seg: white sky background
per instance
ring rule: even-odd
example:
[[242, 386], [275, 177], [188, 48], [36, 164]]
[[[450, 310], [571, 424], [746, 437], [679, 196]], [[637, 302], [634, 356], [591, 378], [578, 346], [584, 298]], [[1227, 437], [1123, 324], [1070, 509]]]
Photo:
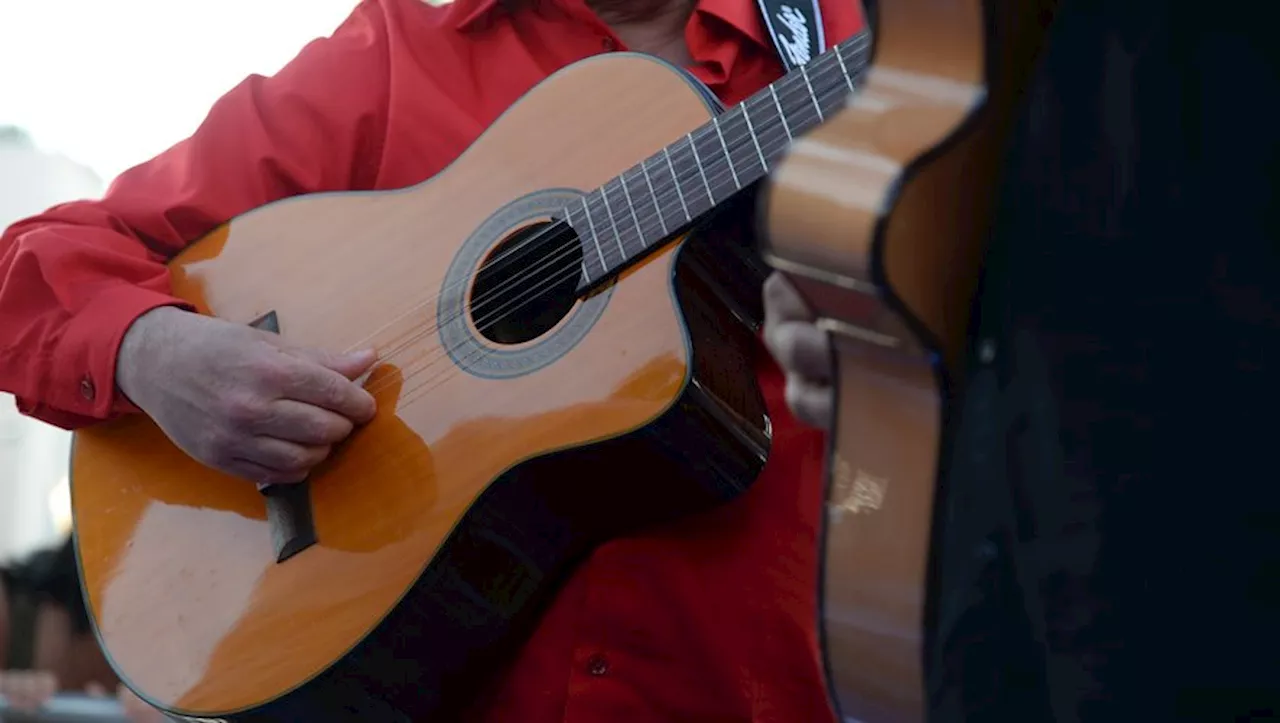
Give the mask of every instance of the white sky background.
[[310, 40], [330, 34], [355, 6], [357, 0], [125, 0], [0, 0], [0, 125], [14, 124], [28, 131], [40, 147], [59, 152], [94, 169], [105, 183], [127, 168], [150, 157], [192, 133], [216, 99], [250, 73], [272, 74], [286, 63]]

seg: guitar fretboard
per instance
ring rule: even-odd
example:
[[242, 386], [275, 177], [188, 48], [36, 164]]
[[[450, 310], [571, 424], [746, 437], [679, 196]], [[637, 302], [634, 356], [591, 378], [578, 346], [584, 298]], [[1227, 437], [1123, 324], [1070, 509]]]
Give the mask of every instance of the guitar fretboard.
[[562, 217], [582, 239], [584, 287], [603, 279], [771, 172], [786, 152], [793, 139], [824, 122], [827, 117], [841, 108], [866, 69], [871, 45], [871, 36], [863, 31], [781, 79], [565, 208]]

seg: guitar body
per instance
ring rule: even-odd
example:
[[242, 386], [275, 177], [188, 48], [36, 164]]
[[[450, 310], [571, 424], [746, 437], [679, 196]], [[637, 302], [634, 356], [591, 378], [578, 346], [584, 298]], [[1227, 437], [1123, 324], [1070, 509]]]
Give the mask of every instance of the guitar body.
[[[428, 182], [400, 191], [320, 194], [278, 202], [238, 218], [188, 248], [170, 264], [174, 292], [207, 314], [277, 332], [291, 343], [338, 351], [373, 344], [382, 360], [365, 383], [379, 402], [379, 413], [302, 486], [266, 490], [207, 470], [178, 450], [148, 418], [136, 415], [77, 432], [73, 453], [72, 494], [86, 599], [101, 642], [121, 679], [150, 703], [178, 718], [228, 721], [385, 722], [430, 720], [469, 695], [529, 627], [562, 580], [593, 547], [613, 536], [731, 499], [752, 484], [768, 455], [768, 421], [750, 363], [761, 274], [727, 241], [674, 239], [586, 300], [574, 299], [571, 283], [529, 314], [528, 296], [503, 296], [502, 312], [480, 308], [554, 251], [506, 247], [578, 196], [710, 119], [718, 111], [713, 99], [683, 72], [643, 56], [613, 53], [570, 66], [531, 91], [451, 166]], [[482, 262], [515, 257], [507, 278], [476, 279]]]
[[945, 447], [944, 426], [965, 358], [970, 306], [979, 275], [1004, 143], [1049, 20], [1047, 0], [888, 0], [878, 3], [873, 58], [864, 82], [843, 111], [795, 144], [772, 177], [764, 208], [768, 245], [764, 257], [805, 295], [833, 346], [836, 397], [824, 518], [820, 620], [832, 702], [841, 721], [917, 723], [927, 718], [924, 648], [936, 496]]

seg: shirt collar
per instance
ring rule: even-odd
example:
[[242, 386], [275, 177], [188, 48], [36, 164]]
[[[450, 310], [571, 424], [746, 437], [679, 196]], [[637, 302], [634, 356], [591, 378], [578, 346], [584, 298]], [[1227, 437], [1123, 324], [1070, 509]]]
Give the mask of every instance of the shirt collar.
[[[772, 47], [754, 0], [698, 0], [691, 23], [695, 22], [699, 14], [709, 15], [718, 19], [765, 48]], [[502, 0], [453, 0], [449, 9], [450, 19], [457, 31], [464, 32], [478, 30], [484, 26], [483, 22], [495, 14], [507, 11]], [[541, 2], [558, 5], [560, 0], [526, 0], [533, 2]]]
[[479, 29], [482, 25], [481, 21], [493, 14], [506, 10], [501, 5], [501, 0], [454, 0], [450, 3], [449, 12], [449, 18], [457, 31], [465, 32]]
[[756, 0], [699, 0], [695, 8], [695, 15], [704, 14], [717, 18], [765, 49], [772, 48], [772, 43], [764, 26]]

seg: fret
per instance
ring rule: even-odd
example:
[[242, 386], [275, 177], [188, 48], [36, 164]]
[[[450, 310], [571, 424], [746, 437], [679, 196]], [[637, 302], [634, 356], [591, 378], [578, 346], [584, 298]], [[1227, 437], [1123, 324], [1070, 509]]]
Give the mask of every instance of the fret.
[[710, 189], [694, 148], [691, 134], [671, 145], [671, 156], [678, 174], [678, 185], [684, 192], [684, 197], [688, 204], [688, 210], [692, 217], [698, 216], [715, 206]]
[[786, 119], [786, 113], [781, 104], [773, 84], [770, 84], [769, 90], [780, 121], [785, 132], [789, 143], [794, 141], [794, 137], [790, 129], [790, 127]]
[[[627, 245], [624, 240], [627, 234], [626, 218], [622, 218], [622, 226], [618, 225], [618, 215], [623, 214], [622, 206], [626, 204], [614, 194], [613, 203], [609, 202], [609, 188], [619, 179], [613, 178], [600, 189], [600, 196], [604, 196], [604, 210], [609, 216], [609, 224], [613, 230], [614, 240], [618, 245], [618, 251], [623, 258], [627, 258]], [[641, 238], [640, 248], [644, 248], [643, 238]], [[635, 235], [643, 235], [637, 229]]]
[[819, 63], [816, 63], [810, 77], [814, 80], [816, 97], [825, 117], [838, 111], [844, 106], [850, 94], [848, 84], [852, 81], [846, 81], [846, 72], [838, 52], [833, 52], [821, 58]]
[[599, 193], [603, 201], [608, 220], [614, 234], [616, 244], [620, 252], [621, 258], [625, 259], [627, 255], [626, 249], [623, 243], [622, 236], [617, 225], [615, 216], [610, 204], [608, 194], [609, 185], [607, 183], [600, 189]]
[[801, 135], [821, 123], [821, 118], [816, 112], [816, 99], [810, 94], [806, 81], [807, 75], [798, 73], [794, 76], [787, 76], [779, 86], [777, 96], [781, 103], [789, 128], [794, 136]]
[[722, 134], [729, 142], [727, 153], [736, 171], [735, 185], [741, 189], [768, 173], [768, 164], [758, 144], [753, 127], [748, 117], [745, 102], [719, 117]]
[[749, 98], [741, 104], [741, 114], [746, 124], [748, 133], [751, 139], [762, 168], [762, 172], [766, 174], [769, 172], [769, 167], [750, 117], [750, 110], [748, 104], [751, 99]]
[[843, 48], [838, 47], [833, 54], [838, 62], [842, 75], [850, 92], [855, 90], [853, 80], [842, 56]]
[[818, 96], [826, 102], [823, 107], [828, 114], [844, 105], [850, 93], [856, 92], [858, 81], [865, 70], [871, 48], [870, 35], [863, 33], [839, 45], [832, 51], [821, 57], [814, 67], [823, 66], [823, 73], [828, 67], [833, 75], [837, 72], [843, 84], [833, 83], [828, 92], [819, 91]]
[[709, 200], [713, 206], [715, 202], [715, 195], [711, 188], [705, 168], [697, 149], [695, 140], [691, 134], [687, 134], [686, 137], [694, 159], [695, 166], [700, 176]]
[[[620, 176], [620, 184], [626, 197], [628, 207], [639, 238], [639, 245], [641, 249], [646, 248], [653, 242], [666, 234], [659, 234], [661, 230], [654, 221], [653, 214], [641, 208], [637, 208], [637, 203], [647, 195], [646, 189], [642, 186], [636, 188], [634, 194], [628, 184], [633, 183], [639, 176], [634, 167]], [[628, 181], [628, 173], [632, 175], [632, 180]]]
[[663, 151], [666, 163], [672, 178], [672, 183], [676, 190], [684, 213], [686, 222], [692, 221], [692, 218], [682, 190], [679, 178], [676, 173], [669, 150], [665, 147]]
[[663, 237], [669, 235], [670, 231], [665, 220], [663, 209], [666, 204], [661, 202], [655, 189], [648, 168], [648, 164], [651, 159], [647, 159], [640, 164], [641, 169], [649, 194], [651, 202], [654, 207], [657, 218], [661, 226]]
[[593, 221], [587, 199], [592, 194], [585, 194], [581, 199], [581, 203], [588, 225], [589, 231], [600, 261], [602, 267], [605, 272], [610, 268], [605, 256]]
[[855, 91], [857, 83], [854, 79], [865, 72], [866, 67], [871, 48], [871, 39], [867, 33], [863, 33], [837, 46], [833, 54], [837, 56], [837, 61], [843, 65], [847, 63], [851, 64], [855, 70], [849, 71], [845, 66], [845, 73], [850, 77], [850, 89]]
[[812, 100], [813, 106], [818, 117], [819, 123], [824, 122], [825, 120], [822, 110], [818, 102], [818, 98], [813, 89], [806, 66], [802, 66], [800, 69], [809, 97]]
[[620, 175], [618, 180], [623, 192], [628, 210], [633, 222], [641, 248], [645, 246], [646, 235], [637, 215], [634, 207], [634, 203], [626, 184], [626, 171]]
[[705, 127], [692, 135], [695, 150], [697, 154], [705, 183], [709, 188], [710, 205], [704, 211], [713, 207], [736, 191], [727, 162], [714, 129]]
[[787, 131], [785, 119], [778, 113], [778, 106], [773, 103], [770, 95], [764, 94], [759, 97], [748, 99], [744, 104], [750, 111], [759, 145], [763, 154], [768, 161], [773, 162], [787, 150], [791, 142], [791, 137]]
[[712, 126], [715, 128], [718, 139], [735, 186], [740, 189], [741, 185], [727, 144], [724, 137], [723, 130], [720, 123], [720, 116], [712, 119]]
[[584, 277], [588, 283], [605, 275], [608, 271], [608, 267], [603, 258], [603, 254], [599, 254], [599, 261], [600, 271], [599, 275], [592, 276], [590, 267], [594, 265], [598, 255], [591, 253], [590, 247], [592, 243], [589, 234], [577, 220], [574, 215], [574, 208], [577, 204], [565, 207], [564, 212], [565, 219], [578, 233], [583, 260], [582, 264]]

